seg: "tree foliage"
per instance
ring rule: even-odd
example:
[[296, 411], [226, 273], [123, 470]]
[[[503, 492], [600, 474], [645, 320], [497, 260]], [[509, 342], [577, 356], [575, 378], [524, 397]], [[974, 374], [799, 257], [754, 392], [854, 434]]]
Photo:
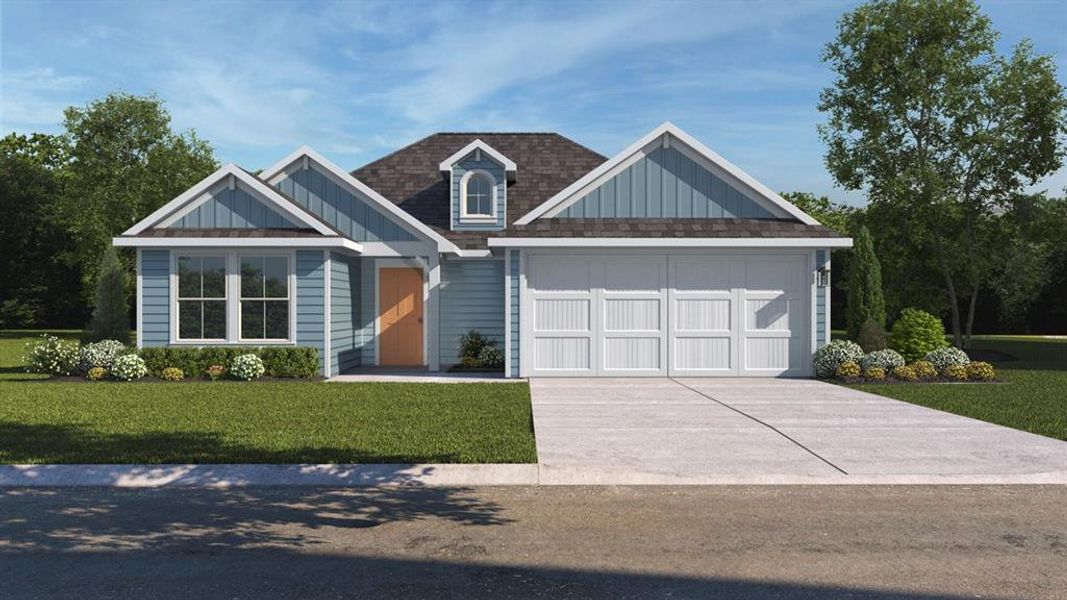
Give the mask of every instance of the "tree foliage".
[[[1006, 57], [995, 52], [996, 32], [971, 0], [874, 0], [845, 15], [839, 22], [837, 38], [826, 46], [823, 57], [838, 75], [834, 83], [822, 92], [819, 107], [828, 117], [819, 130], [827, 146], [826, 163], [837, 182], [848, 189], [866, 189], [872, 207], [886, 218], [869, 224], [876, 228], [892, 226], [905, 233], [904, 247], [912, 267], [937, 271], [947, 302], [957, 343], [963, 346], [965, 326], [969, 337], [978, 292], [994, 271], [987, 257], [998, 248], [997, 228], [991, 225], [998, 213], [1010, 209], [1020, 190], [1059, 168], [1064, 156], [1062, 137], [1067, 130], [1067, 102], [1051, 56], [1036, 55], [1029, 40], [1021, 43]], [[968, 306], [966, 326], [961, 317], [962, 304]]]
[[859, 211], [856, 207], [834, 202], [826, 196], [816, 196], [812, 192], [783, 192], [781, 196], [815, 219], [821, 224], [843, 235], [849, 235], [853, 229], [853, 223]]
[[110, 245], [105, 248], [100, 263], [92, 319], [86, 332], [85, 338], [87, 342], [99, 342], [105, 340], [116, 340], [127, 344], [130, 336], [128, 295], [126, 290], [127, 278], [126, 273], [119, 260], [116, 249]]
[[866, 226], [861, 226], [855, 235], [853, 253], [849, 274], [847, 314], [848, 331], [850, 339], [858, 339], [861, 328], [866, 321], [871, 321], [884, 329], [886, 318], [885, 303], [883, 294], [880, 264], [874, 250], [873, 242]]

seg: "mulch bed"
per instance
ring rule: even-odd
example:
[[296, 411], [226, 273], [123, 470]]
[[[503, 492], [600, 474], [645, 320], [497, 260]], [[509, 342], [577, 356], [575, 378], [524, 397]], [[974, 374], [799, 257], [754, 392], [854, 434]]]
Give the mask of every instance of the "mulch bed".
[[[216, 383], [207, 378], [191, 377], [178, 381], [170, 381], [151, 376], [147, 376], [129, 381], [119, 381], [110, 378], [98, 381], [91, 381], [82, 376], [57, 376], [46, 379], [36, 379], [31, 381], [43, 383], [75, 383], [98, 384], [120, 384], [153, 383], [181, 384], [194, 383]], [[301, 383], [315, 383], [325, 381], [323, 377], [305, 378], [287, 378], [262, 376], [252, 382], [278, 382]], [[217, 381], [219, 382], [249, 383], [242, 380], [227, 378], [222, 378]]]

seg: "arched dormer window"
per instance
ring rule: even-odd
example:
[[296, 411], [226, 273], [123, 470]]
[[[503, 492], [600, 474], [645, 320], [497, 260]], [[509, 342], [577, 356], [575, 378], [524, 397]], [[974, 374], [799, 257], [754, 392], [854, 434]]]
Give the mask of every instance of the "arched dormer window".
[[461, 204], [461, 220], [472, 221], [496, 221], [496, 181], [490, 173], [478, 169], [465, 174], [461, 180], [460, 186]]

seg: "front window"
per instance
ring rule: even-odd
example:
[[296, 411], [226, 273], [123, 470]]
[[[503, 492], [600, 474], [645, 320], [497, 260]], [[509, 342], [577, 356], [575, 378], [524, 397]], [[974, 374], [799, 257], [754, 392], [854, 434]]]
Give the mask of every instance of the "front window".
[[493, 191], [494, 183], [488, 174], [478, 172], [474, 172], [467, 177], [464, 188], [464, 216], [494, 218], [494, 206]]
[[289, 338], [290, 309], [289, 288], [289, 262], [287, 256], [247, 256], [241, 255], [240, 262], [241, 293], [240, 298], [240, 338], [247, 340], [284, 340]]
[[227, 332], [226, 308], [227, 300], [225, 256], [180, 256], [178, 260], [177, 312], [178, 318], [178, 338], [184, 340], [225, 340]]

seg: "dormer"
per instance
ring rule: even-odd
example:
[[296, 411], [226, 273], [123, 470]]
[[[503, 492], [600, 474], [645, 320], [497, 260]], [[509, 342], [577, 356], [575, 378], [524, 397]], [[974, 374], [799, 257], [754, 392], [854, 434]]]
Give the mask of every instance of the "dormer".
[[440, 163], [440, 170], [450, 178], [451, 218], [451, 229], [456, 231], [469, 230], [498, 230], [506, 227], [507, 195], [508, 181], [514, 181], [517, 169], [515, 163], [480, 139], [476, 139]]

